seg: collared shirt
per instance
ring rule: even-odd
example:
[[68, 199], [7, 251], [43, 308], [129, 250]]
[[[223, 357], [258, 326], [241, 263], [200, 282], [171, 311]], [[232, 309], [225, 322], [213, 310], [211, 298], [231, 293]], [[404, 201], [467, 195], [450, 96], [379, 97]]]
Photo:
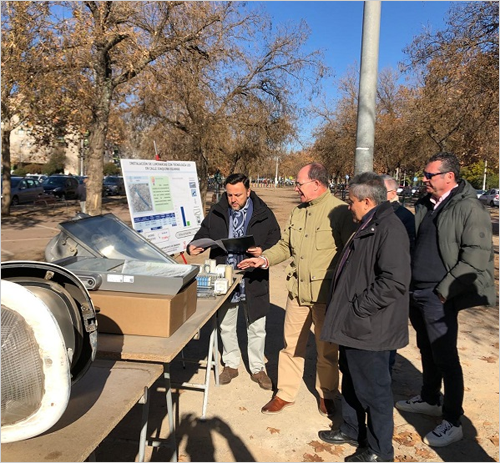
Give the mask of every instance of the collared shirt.
[[458, 184], [457, 184], [450, 190], [445, 193], [437, 200], [431, 196], [430, 199], [431, 203], [435, 206], [433, 206], [433, 210], [436, 210], [439, 206], [451, 193], [454, 189], [458, 187]]

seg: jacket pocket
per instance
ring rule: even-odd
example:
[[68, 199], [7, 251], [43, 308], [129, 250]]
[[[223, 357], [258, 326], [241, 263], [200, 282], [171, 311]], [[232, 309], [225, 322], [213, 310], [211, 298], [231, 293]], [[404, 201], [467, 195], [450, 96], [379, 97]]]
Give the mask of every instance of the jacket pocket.
[[314, 271], [311, 277], [310, 283], [311, 287], [311, 300], [320, 303], [326, 303], [330, 294], [333, 275], [333, 269], [329, 269], [325, 270], [320, 270]]
[[336, 249], [336, 245], [332, 230], [330, 228], [326, 229], [322, 229], [316, 230], [315, 237], [316, 250], [326, 250], [324, 249], [334, 250]]
[[347, 313], [343, 324], [342, 333], [352, 339], [365, 340], [370, 339], [372, 332], [372, 321], [371, 317], [360, 317], [356, 314], [352, 305]]

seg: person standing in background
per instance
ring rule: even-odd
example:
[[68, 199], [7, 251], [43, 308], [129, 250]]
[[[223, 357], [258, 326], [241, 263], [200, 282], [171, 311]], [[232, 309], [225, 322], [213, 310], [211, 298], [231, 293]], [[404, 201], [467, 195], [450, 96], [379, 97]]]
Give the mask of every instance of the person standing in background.
[[80, 182], [76, 190], [76, 196], [78, 199], [80, 203], [81, 212], [86, 214], [86, 195], [87, 193], [86, 188], [88, 180], [86, 176], [81, 183]]

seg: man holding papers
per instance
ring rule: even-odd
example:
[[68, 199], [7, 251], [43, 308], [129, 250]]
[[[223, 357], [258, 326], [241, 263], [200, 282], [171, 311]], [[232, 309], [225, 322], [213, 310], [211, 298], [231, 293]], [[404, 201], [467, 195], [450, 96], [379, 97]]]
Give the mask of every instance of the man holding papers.
[[[208, 238], [215, 241], [231, 238], [239, 238], [251, 234], [256, 244], [241, 253], [226, 251], [223, 247], [215, 246], [210, 249], [210, 258], [216, 260], [217, 264], [226, 264], [236, 268], [237, 264], [249, 256], [258, 257], [265, 250], [277, 243], [280, 238], [280, 231], [278, 223], [273, 213], [268, 207], [250, 188], [250, 181], [244, 174], [236, 173], [228, 176], [225, 182], [226, 191], [218, 203], [213, 206], [203, 221], [200, 229], [194, 237], [192, 243]], [[251, 379], [259, 384], [262, 389], [272, 390], [272, 383], [267, 375], [265, 367], [265, 358], [266, 316], [270, 309], [269, 288], [269, 269], [249, 269], [240, 284], [232, 295], [218, 312], [220, 333], [223, 347], [222, 359], [224, 367], [219, 379], [220, 384], [229, 384], [238, 374], [238, 369], [241, 362], [241, 355], [238, 344], [237, 329], [238, 309], [242, 307], [246, 319], [248, 342], [248, 356]], [[189, 244], [186, 251], [191, 255], [198, 255], [206, 249], [197, 244]]]

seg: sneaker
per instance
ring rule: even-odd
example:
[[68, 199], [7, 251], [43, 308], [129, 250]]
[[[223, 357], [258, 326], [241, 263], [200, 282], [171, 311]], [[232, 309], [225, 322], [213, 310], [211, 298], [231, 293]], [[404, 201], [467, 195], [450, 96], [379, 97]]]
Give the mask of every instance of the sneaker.
[[399, 410], [412, 413], [418, 413], [433, 416], [442, 416], [442, 408], [441, 404], [436, 405], [432, 405], [422, 400], [421, 396], [418, 395], [410, 399], [396, 402], [395, 407]]
[[425, 436], [423, 440], [427, 445], [434, 447], [443, 447], [460, 440], [463, 438], [462, 426], [455, 426], [444, 419], [440, 425], [439, 425], [432, 431]]
[[225, 385], [230, 383], [232, 379], [236, 378], [238, 375], [238, 369], [236, 369], [229, 367], [225, 366], [222, 372], [219, 377], [219, 384], [224, 385]]

